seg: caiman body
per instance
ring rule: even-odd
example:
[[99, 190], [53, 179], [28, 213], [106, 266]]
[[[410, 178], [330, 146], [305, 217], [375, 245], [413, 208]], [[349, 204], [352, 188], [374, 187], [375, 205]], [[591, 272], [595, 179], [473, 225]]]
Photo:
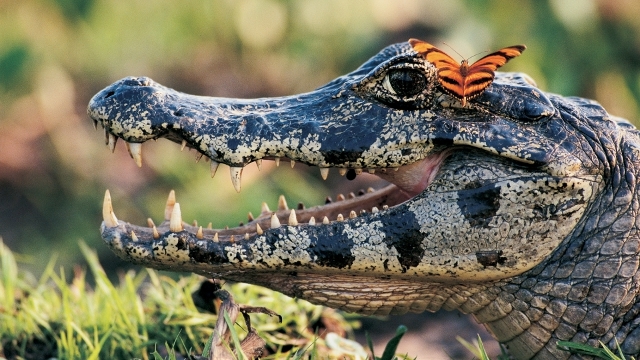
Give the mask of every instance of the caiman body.
[[393, 183], [384, 189], [310, 209], [267, 211], [246, 225], [230, 229], [201, 229], [181, 222], [179, 209], [169, 199], [164, 223], [156, 229], [117, 221], [107, 197], [101, 237], [122, 258], [153, 268], [195, 272], [207, 276], [257, 284], [319, 304], [363, 314], [390, 314], [457, 309], [474, 315], [517, 358], [568, 358], [570, 354], [555, 347], [558, 340], [569, 340], [598, 346], [600, 341], [634, 355], [640, 352], [638, 276], [640, 238], [636, 221], [639, 206], [637, 188], [640, 141], [636, 128], [610, 115], [599, 105], [586, 99], [562, 97], [541, 91], [524, 74], [498, 73], [495, 82], [481, 95], [463, 107], [438, 88], [435, 68], [415, 53], [407, 43], [386, 48], [355, 71], [309, 93], [289, 97], [242, 100], [187, 95], [162, 86], [147, 78], [125, 78], [107, 87], [90, 100], [89, 116], [106, 128], [108, 141], [114, 146], [116, 137], [126, 141], [134, 158], [140, 160], [140, 143], [163, 137], [187, 145], [211, 159], [213, 172], [221, 162], [229, 166], [233, 183], [239, 191], [242, 168], [252, 162], [283, 158], [319, 167], [324, 177], [328, 168], [348, 169], [352, 176], [365, 170]]

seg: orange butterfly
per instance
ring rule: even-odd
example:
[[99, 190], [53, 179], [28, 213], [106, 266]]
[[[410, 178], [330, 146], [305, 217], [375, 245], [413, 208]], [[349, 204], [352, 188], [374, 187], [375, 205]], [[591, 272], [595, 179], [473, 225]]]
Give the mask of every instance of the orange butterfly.
[[468, 60], [464, 59], [460, 64], [451, 57], [441, 50], [426, 42], [416, 39], [410, 39], [409, 42], [415, 51], [432, 63], [438, 70], [438, 81], [444, 90], [451, 95], [459, 99], [464, 108], [466, 101], [478, 96], [493, 82], [495, 75], [494, 71], [505, 64], [511, 59], [518, 56], [526, 49], [526, 45], [516, 45], [504, 48], [488, 55], [469, 65]]

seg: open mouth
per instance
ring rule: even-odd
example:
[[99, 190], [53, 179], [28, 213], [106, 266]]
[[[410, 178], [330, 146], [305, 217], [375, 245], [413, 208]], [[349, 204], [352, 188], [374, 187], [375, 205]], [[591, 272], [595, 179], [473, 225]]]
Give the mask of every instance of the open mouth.
[[[345, 168], [320, 168], [321, 178], [326, 179], [330, 171], [336, 171], [350, 180], [364, 172], [377, 176], [391, 184], [377, 190], [370, 188], [346, 195], [340, 194], [334, 199], [327, 197], [324, 204], [306, 208], [302, 204], [290, 209], [284, 196], [280, 196], [276, 209], [270, 209], [266, 203], [262, 203], [260, 214], [254, 217], [250, 212], [246, 222], [241, 222], [236, 228], [213, 229], [212, 224], [200, 225], [196, 222], [189, 224], [182, 221], [180, 205], [176, 200], [175, 192], [171, 191], [168, 197], [164, 213], [164, 221], [157, 225], [149, 218], [146, 227], [124, 223], [126, 234], [130, 235], [133, 241], [152, 241], [160, 238], [164, 233], [186, 231], [195, 235], [197, 239], [207, 239], [215, 241], [228, 241], [232, 242], [261, 235], [268, 230], [285, 226], [320, 226], [386, 211], [422, 193], [434, 180], [443, 162], [453, 151], [449, 148], [437, 152], [411, 164], [390, 168], [363, 169]], [[121, 225], [114, 213], [108, 189], [103, 202], [104, 226], [111, 228]], [[127, 149], [138, 166], [142, 166], [142, 143], [125, 142]], [[243, 167], [230, 167], [230, 177], [235, 189], [239, 192]], [[106, 143], [113, 152], [118, 137], [106, 131]], [[275, 161], [278, 166], [280, 162], [295, 161], [285, 158], [277, 158], [268, 157], [255, 161], [260, 168], [263, 160]], [[207, 158], [211, 165], [212, 176], [218, 172], [219, 163]], [[170, 140], [182, 143], [182, 150], [189, 144], [169, 136]], [[198, 153], [198, 158], [207, 156]]]

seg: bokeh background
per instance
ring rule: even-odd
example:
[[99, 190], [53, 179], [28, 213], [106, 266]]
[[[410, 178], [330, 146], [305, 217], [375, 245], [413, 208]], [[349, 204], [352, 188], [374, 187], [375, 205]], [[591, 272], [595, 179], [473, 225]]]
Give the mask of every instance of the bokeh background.
[[[144, 166], [137, 169], [121, 142], [113, 155], [105, 146], [102, 131], [95, 131], [86, 114], [86, 105], [93, 94], [121, 77], [145, 75], [171, 88], [200, 95], [235, 97], [277, 96], [309, 91], [356, 67], [386, 45], [416, 37], [439, 45], [444, 41], [465, 56], [523, 42], [529, 49], [504, 69], [527, 72], [544, 91], [596, 99], [612, 113], [636, 122], [640, 95], [640, 3], [636, 0], [444, 0], [286, 0], [181, 0], [0, 0], [0, 236], [22, 259], [24, 267], [38, 274], [54, 252], [67, 269], [82, 261], [77, 245], [80, 239], [97, 249], [107, 270], [124, 266], [102, 244], [98, 233], [104, 189], [111, 189], [117, 217], [144, 225], [148, 216], [160, 222], [168, 190], [175, 189], [186, 221], [212, 222], [217, 228], [244, 220], [248, 211], [258, 213], [262, 200], [274, 207], [280, 194], [284, 194], [292, 205], [301, 201], [310, 206], [322, 203], [325, 197], [381, 183], [375, 178], [362, 176], [350, 183], [335, 172], [324, 182], [316, 169], [299, 164], [293, 169], [265, 164], [260, 174], [252, 164], [244, 173], [242, 194], [234, 192], [224, 165], [211, 180], [206, 162], [194, 163], [195, 152], [180, 152], [176, 144], [165, 141], [143, 145]], [[433, 322], [450, 326], [450, 316]]]

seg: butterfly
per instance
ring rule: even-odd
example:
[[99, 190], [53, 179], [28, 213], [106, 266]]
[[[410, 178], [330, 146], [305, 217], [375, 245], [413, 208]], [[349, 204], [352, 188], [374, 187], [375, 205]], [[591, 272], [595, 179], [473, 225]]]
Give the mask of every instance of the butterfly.
[[504, 48], [483, 57], [469, 66], [468, 58], [459, 63], [443, 51], [428, 43], [417, 39], [410, 39], [409, 43], [417, 53], [424, 57], [438, 69], [438, 80], [442, 88], [450, 95], [460, 100], [463, 107], [465, 106], [467, 101], [478, 96], [493, 82], [495, 75], [494, 71], [505, 64], [511, 59], [518, 56], [526, 49], [526, 45], [516, 45]]

